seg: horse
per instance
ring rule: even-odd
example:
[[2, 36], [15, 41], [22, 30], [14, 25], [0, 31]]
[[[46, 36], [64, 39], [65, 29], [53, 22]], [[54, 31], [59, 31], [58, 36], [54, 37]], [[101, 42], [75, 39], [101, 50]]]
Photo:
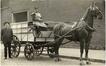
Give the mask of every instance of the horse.
[[[54, 45], [53, 49], [54, 51], [54, 55], [55, 61], [60, 61], [59, 54], [59, 48], [62, 44], [62, 42], [64, 39], [64, 38], [69, 40], [72, 41], [78, 41], [80, 44], [80, 64], [83, 64], [83, 57], [82, 59], [84, 50], [85, 47], [85, 54], [86, 64], [90, 64], [90, 61], [88, 57], [89, 47], [92, 36], [93, 31], [88, 29], [87, 27], [92, 28], [93, 28], [93, 25], [94, 21], [92, 20], [97, 19], [101, 20], [103, 17], [103, 15], [100, 9], [96, 6], [94, 2], [86, 9], [86, 11], [83, 17], [77, 22], [77, 26], [74, 28], [72, 28], [72, 26], [68, 24], [64, 23], [60, 23], [55, 25], [53, 29], [55, 41], [58, 40]], [[64, 36], [67, 32], [67, 36], [66, 34], [67, 37], [63, 37], [63, 34]], [[71, 35], [73, 36], [68, 36]]]

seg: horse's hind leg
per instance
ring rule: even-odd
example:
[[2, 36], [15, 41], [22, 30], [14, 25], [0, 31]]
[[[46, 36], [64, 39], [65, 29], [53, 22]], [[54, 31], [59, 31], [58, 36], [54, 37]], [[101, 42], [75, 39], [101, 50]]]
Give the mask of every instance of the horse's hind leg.
[[84, 46], [85, 40], [81, 40], [80, 43], [80, 65], [83, 65], [84, 64], [82, 59], [83, 55]]
[[62, 43], [62, 42], [64, 39], [63, 38], [61, 39], [57, 42], [56, 43], [54, 47], [55, 57], [55, 61], [58, 62], [56, 61], [61, 61], [61, 59], [59, 57], [59, 48]]
[[58, 61], [60, 61], [59, 54], [59, 47], [58, 46], [54, 48], [55, 50], [55, 59], [56, 63]]

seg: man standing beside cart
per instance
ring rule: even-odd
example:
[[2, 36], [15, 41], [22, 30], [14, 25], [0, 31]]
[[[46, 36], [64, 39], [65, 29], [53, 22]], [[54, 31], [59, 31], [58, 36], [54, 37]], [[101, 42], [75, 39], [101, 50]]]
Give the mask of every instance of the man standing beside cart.
[[[6, 22], [4, 23], [4, 28], [1, 30], [1, 39], [4, 45], [4, 59], [7, 59], [7, 54], [9, 54], [9, 58], [11, 58], [11, 42], [13, 40], [13, 32], [12, 29], [11, 30], [10, 23], [9, 22]], [[7, 53], [8, 52], [8, 53]]]

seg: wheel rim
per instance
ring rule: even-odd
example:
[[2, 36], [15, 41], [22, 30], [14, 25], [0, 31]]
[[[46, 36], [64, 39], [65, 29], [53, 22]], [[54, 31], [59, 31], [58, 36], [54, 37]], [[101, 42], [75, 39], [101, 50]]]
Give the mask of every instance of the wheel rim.
[[12, 57], [18, 57], [20, 52], [20, 43], [19, 39], [15, 36], [13, 36], [13, 39], [11, 47], [11, 53]]
[[29, 44], [28, 43], [25, 47], [24, 52], [25, 57], [29, 60], [32, 60], [34, 57], [34, 49], [33, 45]]

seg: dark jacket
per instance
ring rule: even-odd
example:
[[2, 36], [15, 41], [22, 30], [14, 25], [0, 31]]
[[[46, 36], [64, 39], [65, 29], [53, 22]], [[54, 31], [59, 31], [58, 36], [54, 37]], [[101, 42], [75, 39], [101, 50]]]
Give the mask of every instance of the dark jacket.
[[8, 28], [3, 28], [1, 31], [1, 40], [2, 40], [4, 44], [8, 42], [11, 42], [13, 39], [13, 32], [11, 28], [6, 29]]

